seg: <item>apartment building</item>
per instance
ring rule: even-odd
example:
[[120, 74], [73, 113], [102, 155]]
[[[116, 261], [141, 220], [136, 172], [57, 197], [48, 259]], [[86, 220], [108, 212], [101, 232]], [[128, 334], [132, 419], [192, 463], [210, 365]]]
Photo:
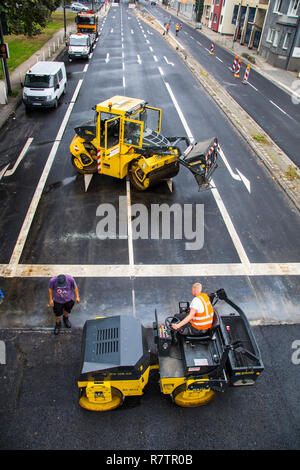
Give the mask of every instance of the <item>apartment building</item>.
[[300, 27], [299, 23], [300, 13], [300, 0], [270, 0], [270, 5], [266, 19], [259, 52], [269, 63], [277, 67], [293, 71], [300, 71]]

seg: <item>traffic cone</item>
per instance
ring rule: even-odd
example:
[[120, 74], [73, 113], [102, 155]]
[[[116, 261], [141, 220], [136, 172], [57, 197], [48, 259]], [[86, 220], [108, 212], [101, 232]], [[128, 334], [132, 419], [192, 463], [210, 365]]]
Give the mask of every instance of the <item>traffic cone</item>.
[[249, 76], [250, 68], [250, 64], [248, 64], [246, 69], [244, 77], [242, 83], [247, 84]]
[[214, 44], [213, 43], [211, 44], [210, 53], [212, 55], [214, 55]]
[[240, 58], [238, 61], [237, 68], [237, 69], [234, 76], [235, 78], [239, 78], [239, 74], [241, 66], [241, 62], [242, 62]]
[[232, 72], [235, 72], [237, 64], [238, 58], [238, 56], [235, 56], [232, 68]]

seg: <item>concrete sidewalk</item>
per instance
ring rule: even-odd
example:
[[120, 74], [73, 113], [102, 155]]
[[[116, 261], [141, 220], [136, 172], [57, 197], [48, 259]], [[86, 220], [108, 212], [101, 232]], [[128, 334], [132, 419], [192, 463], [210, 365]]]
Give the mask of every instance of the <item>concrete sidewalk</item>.
[[[274, 67], [268, 63], [263, 57], [258, 54], [256, 49], [249, 49], [246, 45], [242, 45], [238, 42], [234, 42], [232, 37], [225, 36], [218, 33], [203, 25], [199, 31], [214, 43], [222, 47], [234, 55], [239, 55], [245, 63], [250, 63], [251, 67], [266, 78], [287, 92], [292, 95], [296, 92], [299, 93], [300, 85], [300, 79], [297, 72], [292, 72]], [[160, 5], [165, 11], [177, 16], [181, 21], [196, 29], [196, 22], [191, 20], [181, 13], [177, 15], [177, 11], [173, 8]], [[242, 53], [246, 53], [255, 58], [255, 64], [248, 62], [246, 58], [242, 57]]]

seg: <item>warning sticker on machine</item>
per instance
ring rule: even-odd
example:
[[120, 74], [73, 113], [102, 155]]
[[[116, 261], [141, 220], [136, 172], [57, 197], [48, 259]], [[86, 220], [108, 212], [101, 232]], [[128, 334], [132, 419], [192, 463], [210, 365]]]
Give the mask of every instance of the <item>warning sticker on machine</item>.
[[203, 358], [195, 358], [194, 361], [194, 365], [197, 366], [204, 366], [208, 365], [208, 363], [207, 359]]

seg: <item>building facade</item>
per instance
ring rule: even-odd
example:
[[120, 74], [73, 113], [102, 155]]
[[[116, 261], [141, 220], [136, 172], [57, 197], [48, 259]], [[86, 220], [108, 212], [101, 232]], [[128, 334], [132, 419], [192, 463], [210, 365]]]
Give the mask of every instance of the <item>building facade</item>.
[[293, 71], [300, 71], [300, 28], [299, 24], [300, 10], [300, 0], [270, 0], [270, 5], [266, 20], [261, 42], [259, 52], [269, 63], [277, 67]]
[[269, 4], [269, 0], [261, 0], [257, 1], [253, 0], [235, 0], [232, 18], [232, 23], [234, 26], [234, 39], [242, 44], [247, 45], [249, 49], [255, 48], [259, 48], [262, 36], [262, 33]]

